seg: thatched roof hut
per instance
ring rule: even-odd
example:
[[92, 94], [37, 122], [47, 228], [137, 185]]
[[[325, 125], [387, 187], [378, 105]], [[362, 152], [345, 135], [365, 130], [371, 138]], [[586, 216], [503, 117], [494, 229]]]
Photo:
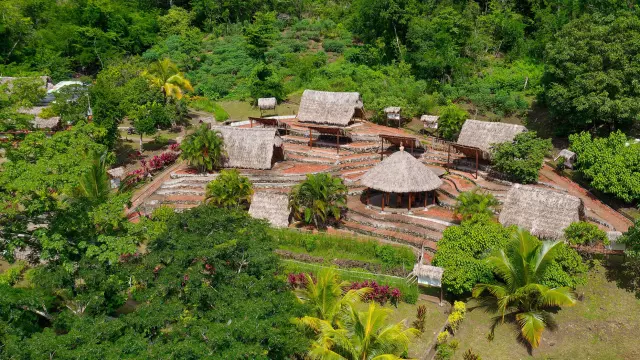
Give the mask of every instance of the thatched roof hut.
[[48, 118], [44, 118], [40, 117], [40, 114], [45, 107], [43, 106], [35, 106], [30, 108], [22, 108], [18, 109], [19, 113], [27, 115], [33, 115], [34, 119], [32, 120], [32, 124], [34, 128], [39, 129], [54, 129], [58, 127], [60, 123], [60, 116], [55, 116]]
[[113, 168], [109, 170], [107, 170], [108, 175], [112, 178], [123, 178], [125, 173], [125, 167], [121, 166], [119, 167]]
[[8, 91], [13, 88], [13, 84], [16, 80], [25, 79], [39, 79], [42, 83], [42, 85], [45, 90], [51, 90], [54, 86], [52, 80], [49, 76], [27, 77], [4, 77], [0, 76], [0, 86], [7, 84]]
[[584, 215], [584, 206], [580, 198], [558, 191], [534, 186], [515, 184], [508, 192], [499, 217], [500, 223], [506, 226], [515, 225], [529, 230], [534, 235], [546, 239], [561, 239], [564, 235], [564, 229], [574, 222], [578, 222]]
[[490, 122], [474, 120], [466, 120], [462, 128], [458, 138], [457, 143], [461, 145], [478, 148], [483, 151], [485, 159], [491, 153], [491, 145], [506, 142], [512, 142], [517, 134], [527, 131], [525, 127], [521, 125], [503, 123], [499, 122]]
[[297, 117], [299, 121], [320, 124], [339, 126], [346, 126], [351, 122], [354, 117], [363, 117], [363, 104], [360, 94], [356, 92], [330, 92], [310, 90], [305, 90], [302, 96]]
[[420, 263], [415, 264], [412, 272], [417, 278], [418, 284], [438, 287], [442, 287], [441, 286], [442, 277], [444, 272], [444, 268]]
[[439, 116], [435, 115], [422, 115], [420, 119], [423, 123], [425, 128], [436, 129], [438, 128], [438, 124]]
[[255, 218], [268, 220], [274, 227], [289, 227], [290, 209], [288, 203], [288, 196], [289, 195], [275, 192], [264, 191], [260, 192], [256, 192], [253, 196], [249, 211], [250, 216]]
[[277, 104], [277, 100], [274, 96], [270, 98], [259, 98], [258, 101], [258, 108], [261, 110], [271, 110], [275, 109]]
[[213, 128], [220, 132], [224, 140], [224, 144], [227, 155], [225, 163], [225, 167], [235, 168], [256, 169], [270, 169], [275, 161], [274, 154], [274, 148], [280, 148], [282, 145], [282, 141], [275, 128], [243, 128], [225, 126]]
[[431, 170], [407, 152], [401, 146], [401, 150], [389, 156], [367, 172], [360, 179], [361, 183], [369, 188], [389, 193], [400, 193], [423, 192], [435, 190], [442, 185], [442, 180]]

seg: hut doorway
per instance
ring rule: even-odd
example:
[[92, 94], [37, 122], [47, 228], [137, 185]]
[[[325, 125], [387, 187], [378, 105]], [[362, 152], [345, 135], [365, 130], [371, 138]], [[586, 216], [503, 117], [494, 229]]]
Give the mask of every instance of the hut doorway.
[[402, 212], [400, 213], [410, 212], [418, 208], [426, 208], [437, 203], [437, 194], [435, 190], [419, 192], [401, 193], [391, 193], [379, 191], [367, 188], [364, 200], [367, 206], [378, 209], [381, 211]]

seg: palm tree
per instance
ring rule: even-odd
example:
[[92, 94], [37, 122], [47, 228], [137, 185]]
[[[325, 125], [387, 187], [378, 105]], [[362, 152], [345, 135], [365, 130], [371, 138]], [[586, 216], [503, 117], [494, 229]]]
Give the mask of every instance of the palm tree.
[[526, 231], [519, 229], [514, 235], [513, 243], [506, 251], [502, 249], [486, 260], [493, 270], [503, 282], [499, 282], [495, 284], [477, 284], [473, 291], [473, 296], [478, 297], [487, 291], [494, 298], [503, 323], [506, 316], [514, 316], [521, 330], [521, 336], [534, 348], [539, 345], [543, 330], [552, 323], [552, 318], [547, 309], [554, 307], [574, 305], [576, 301], [570, 289], [566, 287], [556, 288], [550, 288], [539, 283], [545, 271], [552, 263], [561, 245], [561, 242], [541, 242]]
[[346, 205], [347, 193], [347, 188], [341, 179], [326, 173], [320, 173], [318, 174], [308, 174], [306, 180], [294, 187], [291, 192], [289, 202], [291, 208], [296, 218], [310, 224], [314, 224], [318, 228], [324, 227], [329, 218], [332, 217], [339, 221], [343, 209]]
[[482, 215], [490, 217], [493, 216], [493, 209], [498, 205], [498, 201], [492, 194], [485, 192], [480, 192], [477, 187], [475, 190], [460, 193], [456, 200], [457, 200], [455, 207], [455, 215], [461, 215], [463, 220], [467, 220], [477, 215]]
[[371, 288], [364, 288], [356, 290], [350, 290], [343, 294], [343, 288], [347, 287], [349, 283], [345, 281], [339, 281], [336, 271], [330, 268], [326, 268], [318, 272], [315, 282], [309, 274], [305, 274], [307, 282], [304, 288], [294, 290], [297, 297], [302, 303], [308, 304], [311, 308], [313, 317], [326, 321], [333, 325], [337, 324], [340, 317], [350, 310], [352, 306], [370, 292]]
[[335, 327], [328, 321], [306, 316], [298, 322], [316, 331], [316, 339], [312, 344], [307, 356], [311, 359], [377, 360], [389, 360], [402, 359], [401, 357], [408, 349], [411, 336], [419, 336], [420, 332], [416, 329], [412, 328], [405, 329], [403, 322], [387, 326], [387, 319], [393, 310], [371, 303], [366, 311], [356, 311], [352, 306], [346, 314], [343, 321], [339, 326]]
[[153, 85], [160, 88], [166, 103], [169, 98], [182, 99], [184, 91], [185, 92], [194, 90], [189, 80], [185, 79], [183, 74], [173, 62], [167, 58], [153, 62], [146, 73]]
[[196, 167], [199, 171], [204, 172], [218, 168], [222, 165], [223, 157], [225, 154], [223, 140], [219, 132], [208, 129], [204, 124], [193, 133], [186, 137], [180, 146], [182, 151], [181, 156], [189, 162], [189, 165]]
[[110, 183], [106, 168], [106, 152], [103, 155], [93, 154], [92, 157], [91, 167], [79, 177], [78, 184], [74, 189], [73, 194], [75, 198], [84, 198], [95, 204], [104, 202], [107, 198], [111, 190]]
[[216, 179], [207, 184], [205, 201], [217, 207], [230, 208], [235, 208], [246, 207], [251, 201], [253, 193], [252, 184], [247, 177], [241, 175], [235, 168], [231, 170], [223, 170]]

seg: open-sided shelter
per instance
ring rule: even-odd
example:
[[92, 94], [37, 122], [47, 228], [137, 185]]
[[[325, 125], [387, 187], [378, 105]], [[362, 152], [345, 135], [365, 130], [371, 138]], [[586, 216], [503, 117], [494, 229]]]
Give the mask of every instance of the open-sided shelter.
[[282, 141], [275, 128], [243, 128], [227, 126], [213, 128], [220, 132], [224, 140], [224, 145], [226, 153], [225, 167], [251, 169], [271, 169], [274, 163], [283, 157]]
[[350, 124], [354, 118], [364, 118], [363, 103], [360, 94], [356, 92], [331, 92], [311, 90], [305, 90], [302, 96], [297, 117], [298, 120], [303, 123], [310, 123], [318, 125], [327, 125], [344, 127]]
[[396, 204], [402, 203], [402, 198], [404, 194], [408, 195], [407, 207], [410, 211], [414, 200], [418, 195], [423, 196], [425, 208], [428, 203], [427, 197], [431, 193], [432, 199], [431, 203], [435, 203], [436, 198], [435, 190], [442, 185], [442, 180], [431, 170], [410, 154], [404, 151], [404, 147], [401, 146], [399, 151], [391, 155], [379, 163], [362, 176], [360, 181], [364, 186], [368, 187], [367, 194], [367, 203], [370, 204], [370, 196], [371, 190], [376, 190], [382, 192], [381, 203], [381, 209], [384, 211], [385, 204], [390, 205], [390, 194], [396, 194]]
[[435, 115], [422, 115], [420, 119], [423, 124], [425, 128], [432, 129], [437, 129], [438, 127], [439, 116]]
[[506, 226], [511, 225], [519, 226], [529, 231], [534, 235], [544, 239], [561, 239], [564, 235], [564, 231], [571, 223], [580, 221], [584, 216], [584, 207], [581, 199], [566, 193], [536, 186], [515, 184], [509, 191], [506, 196], [499, 218], [500, 223]]
[[490, 159], [491, 147], [495, 144], [513, 141], [517, 134], [527, 131], [526, 127], [521, 125], [496, 122], [489, 122], [469, 119], [464, 122], [457, 141], [458, 144], [468, 148], [476, 148], [480, 150], [483, 159]]
[[398, 122], [398, 126], [401, 126], [402, 121], [401, 112], [401, 107], [386, 107], [384, 109], [386, 124], [388, 125], [389, 120]]
[[291, 212], [289, 206], [287, 194], [269, 191], [262, 191], [254, 193], [249, 210], [250, 217], [251, 216], [258, 219], [266, 219], [273, 227], [288, 227]]

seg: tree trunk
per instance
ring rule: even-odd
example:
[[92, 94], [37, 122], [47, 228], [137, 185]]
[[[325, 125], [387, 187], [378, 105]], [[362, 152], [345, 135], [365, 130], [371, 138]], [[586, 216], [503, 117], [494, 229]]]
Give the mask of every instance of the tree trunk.
[[141, 154], [143, 151], [143, 135], [144, 134], [140, 133], [140, 138], [139, 145]]

